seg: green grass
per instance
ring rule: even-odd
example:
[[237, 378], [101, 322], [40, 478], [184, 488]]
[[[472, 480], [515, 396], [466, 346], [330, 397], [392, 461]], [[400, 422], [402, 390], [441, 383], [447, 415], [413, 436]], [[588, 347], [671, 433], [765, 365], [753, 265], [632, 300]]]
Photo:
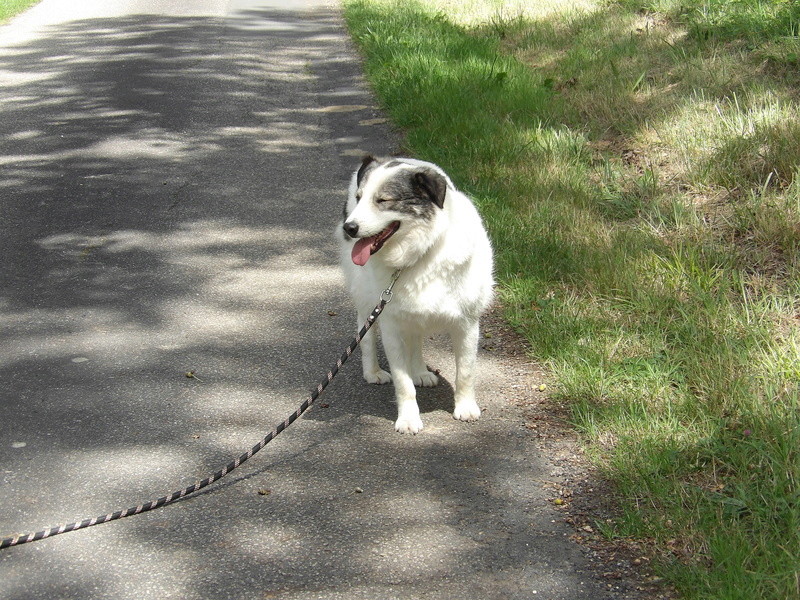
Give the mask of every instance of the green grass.
[[39, 2], [41, 0], [0, 0], [0, 23], [3, 23], [33, 5]]
[[662, 14], [684, 27], [692, 37], [702, 40], [713, 38], [718, 40], [755, 42], [776, 40], [785, 37], [797, 37], [800, 33], [800, 5], [791, 0], [620, 0], [619, 5], [635, 11], [650, 11]]
[[531, 354], [549, 366], [557, 383], [552, 401], [567, 404], [597, 463], [616, 482], [623, 513], [617, 522], [602, 527], [605, 534], [655, 540], [658, 570], [688, 598], [800, 598], [800, 137], [799, 4], [786, 0], [659, 0], [425, 1], [346, 0], [346, 17], [353, 36], [364, 54], [369, 79], [394, 123], [405, 132], [406, 152], [441, 164], [478, 203], [496, 246], [499, 288], [509, 322], [528, 337]]

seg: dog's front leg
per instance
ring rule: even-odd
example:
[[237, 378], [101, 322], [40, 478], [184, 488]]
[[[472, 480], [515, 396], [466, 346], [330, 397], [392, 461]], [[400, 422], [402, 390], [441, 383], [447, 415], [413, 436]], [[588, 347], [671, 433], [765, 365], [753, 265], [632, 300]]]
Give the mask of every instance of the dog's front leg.
[[395, 428], [398, 432], [415, 434], [422, 430], [423, 426], [417, 402], [413, 378], [410, 372], [412, 366], [412, 351], [399, 328], [392, 322], [384, 322], [382, 339], [394, 384], [398, 413], [398, 417], [395, 423]]
[[477, 321], [463, 329], [451, 332], [451, 336], [456, 360], [455, 407], [453, 417], [460, 420], [469, 421], [477, 420], [480, 416], [481, 411], [476, 401], [474, 388], [475, 368], [479, 335], [479, 325]]
[[[369, 383], [376, 384], [383, 384], [391, 382], [392, 378], [389, 373], [380, 368], [377, 353], [377, 341], [379, 333], [379, 325], [376, 321], [361, 341], [361, 348], [362, 370], [364, 379]], [[358, 323], [363, 324], [371, 312], [370, 309], [358, 310]]]

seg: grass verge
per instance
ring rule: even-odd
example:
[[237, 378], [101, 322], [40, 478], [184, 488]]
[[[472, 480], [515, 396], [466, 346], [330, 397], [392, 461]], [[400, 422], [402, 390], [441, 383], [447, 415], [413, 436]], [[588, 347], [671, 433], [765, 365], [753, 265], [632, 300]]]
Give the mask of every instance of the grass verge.
[[0, 25], [38, 2], [41, 0], [0, 0]]
[[658, 569], [688, 598], [800, 598], [800, 176], [800, 127], [797, 123], [800, 52], [800, 7], [785, 0], [544, 0], [540, 2], [425, 0], [346, 0], [346, 17], [353, 36], [365, 55], [368, 76], [394, 123], [406, 133], [406, 151], [442, 165], [478, 202], [497, 249], [497, 274], [508, 320], [528, 338], [532, 353], [549, 366], [558, 382], [553, 400], [568, 404], [598, 463], [617, 484], [624, 513], [606, 535], [646, 537], [660, 548]]

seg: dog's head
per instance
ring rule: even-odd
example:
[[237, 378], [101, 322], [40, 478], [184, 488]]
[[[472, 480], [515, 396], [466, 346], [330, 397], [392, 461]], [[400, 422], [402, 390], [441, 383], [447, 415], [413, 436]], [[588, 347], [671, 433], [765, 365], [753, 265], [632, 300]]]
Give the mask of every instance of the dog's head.
[[429, 247], [431, 243], [426, 234], [434, 231], [433, 223], [442, 213], [450, 183], [444, 174], [433, 165], [409, 159], [378, 159], [367, 155], [353, 177], [350, 188], [350, 194], [344, 211], [343, 230], [346, 240], [354, 240], [351, 256], [354, 264], [362, 266], [387, 244], [404, 254], [408, 244], [420, 249]]

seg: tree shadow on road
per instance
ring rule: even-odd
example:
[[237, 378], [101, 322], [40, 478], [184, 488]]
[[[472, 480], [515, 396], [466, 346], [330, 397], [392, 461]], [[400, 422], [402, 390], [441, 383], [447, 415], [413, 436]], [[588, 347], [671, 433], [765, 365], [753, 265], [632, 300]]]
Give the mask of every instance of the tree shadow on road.
[[[53, 26], [44, 36], [7, 46], [0, 54], [0, 163], [4, 173], [0, 185], [0, 381], [2, 485], [0, 531], [26, 531], [129, 506], [187, 484], [246, 449], [299, 404], [352, 334], [332, 230], [340, 211], [354, 155], [372, 134], [364, 123], [375, 117], [333, 13], [265, 10], [242, 13], [231, 19], [145, 15], [71, 22]], [[267, 594], [276, 596], [385, 597], [397, 586], [434, 597], [488, 598], [500, 588], [515, 598], [521, 581], [543, 581], [568, 595], [579, 588], [579, 578], [527, 546], [533, 542], [524, 510], [536, 495], [518, 473], [535, 467], [535, 457], [485, 452], [501, 439], [514, 445], [502, 421], [469, 426], [453, 439], [449, 384], [420, 394], [430, 430], [417, 438], [394, 435], [390, 386], [366, 394], [357, 367], [350, 365], [326, 394], [330, 409], [316, 408], [229, 482], [164, 510], [5, 551], [0, 568], [8, 597], [133, 597], [244, 598]], [[540, 565], [552, 563], [554, 575], [537, 580]], [[479, 575], [451, 577], [476, 563]]]

